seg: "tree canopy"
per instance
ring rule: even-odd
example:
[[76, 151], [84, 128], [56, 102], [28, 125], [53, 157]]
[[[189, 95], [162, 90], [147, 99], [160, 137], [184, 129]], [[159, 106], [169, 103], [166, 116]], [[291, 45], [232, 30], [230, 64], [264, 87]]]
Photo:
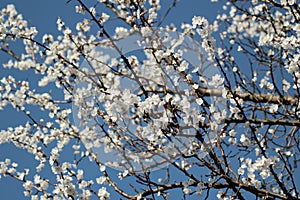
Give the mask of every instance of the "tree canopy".
[[67, 4], [75, 4], [75, 11], [81, 15], [81, 19], [73, 28], [58, 17], [57, 24], [59, 35], [46, 34], [38, 35], [38, 27], [32, 27], [11, 4], [2, 9], [0, 15], [0, 50], [5, 59], [1, 60], [1, 70], [10, 70], [11, 74], [0, 77], [0, 110], [13, 109], [24, 116], [25, 121], [14, 127], [8, 127], [0, 132], [0, 145], [12, 144], [18, 149], [25, 150], [37, 161], [30, 166], [25, 166], [12, 157], [0, 161], [1, 182], [10, 177], [20, 182], [25, 196], [32, 199], [243, 199], [300, 199], [299, 189], [300, 113], [299, 99], [300, 95], [300, 7], [296, 0], [247, 0], [211, 1], [223, 6], [215, 20], [211, 22], [200, 14], [185, 22], [180, 22], [181, 26], [165, 23], [173, 9], [186, 2], [177, 0], [162, 2], [158, 0], [100, 0], [96, 1], [70, 0]]

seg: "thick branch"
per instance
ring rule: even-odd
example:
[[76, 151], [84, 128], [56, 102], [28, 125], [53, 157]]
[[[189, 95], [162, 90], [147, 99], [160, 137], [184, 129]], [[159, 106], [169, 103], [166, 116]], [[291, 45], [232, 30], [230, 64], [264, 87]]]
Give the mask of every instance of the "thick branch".
[[[298, 104], [298, 98], [290, 96], [284, 96], [282, 97], [269, 94], [261, 94], [245, 92], [246, 93], [233, 92], [234, 96], [242, 99], [245, 101], [250, 101], [258, 103], [266, 103], [281, 104], [295, 106]], [[221, 89], [216, 89], [204, 88], [200, 87], [195, 91], [198, 92], [200, 95], [205, 96], [217, 96], [221, 97], [224, 92]], [[228, 93], [226, 90], [225, 92]]]
[[[288, 197], [272, 192], [267, 191], [262, 189], [259, 189], [253, 186], [239, 183], [239, 182], [232, 181], [231, 184], [233, 184], [233, 186], [238, 186], [243, 189], [252, 193], [256, 194], [261, 197], [268, 196], [285, 200], [289, 199], [288, 198]], [[173, 189], [178, 188], [183, 188], [183, 184], [181, 182], [179, 183], [170, 184], [166, 185], [157, 185], [160, 186], [156, 188], [151, 191], [149, 190], [147, 190], [140, 194], [143, 197], [145, 197], [149, 195], [153, 192], [154, 193], [162, 192]], [[228, 188], [231, 187], [229, 183], [219, 183], [217, 182], [213, 183], [207, 182], [203, 182], [203, 185], [206, 187], [218, 189]], [[190, 186], [195, 186], [198, 184], [196, 183], [195, 183]], [[138, 195], [132, 199], [136, 199]]]
[[275, 120], [267, 119], [266, 120], [260, 119], [243, 119], [227, 118], [229, 119], [225, 119], [225, 123], [244, 123], [248, 122], [253, 124], [257, 124], [274, 125], [280, 125], [291, 126], [295, 126], [300, 127], [300, 121], [293, 121], [287, 120], [273, 119]]

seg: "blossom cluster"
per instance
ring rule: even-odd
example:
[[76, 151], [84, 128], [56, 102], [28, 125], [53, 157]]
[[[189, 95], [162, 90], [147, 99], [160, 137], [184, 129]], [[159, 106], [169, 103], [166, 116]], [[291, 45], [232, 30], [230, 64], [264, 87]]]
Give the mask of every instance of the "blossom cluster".
[[[226, 1], [223, 6], [224, 14], [219, 14], [216, 21], [211, 23], [203, 16], [194, 16], [190, 22], [181, 24], [182, 33], [173, 25], [164, 25], [163, 20], [178, 3], [174, 1], [168, 11], [160, 0], [100, 0], [91, 7], [79, 0], [74, 10], [84, 18], [71, 28], [59, 17], [56, 22], [59, 35], [43, 34], [38, 41], [36, 28], [29, 25], [11, 4], [2, 9], [0, 15], [0, 49], [10, 58], [2, 67], [31, 75], [29, 81], [13, 75], [0, 78], [0, 110], [13, 108], [26, 119], [24, 123], [0, 131], [0, 145], [8, 143], [29, 153], [36, 162], [28, 168], [9, 158], [0, 161], [0, 175], [13, 177], [23, 183], [24, 195], [36, 199], [105, 199], [114, 198], [112, 191], [128, 199], [142, 199], [150, 195], [154, 198], [172, 198], [171, 191], [181, 188], [182, 198], [209, 195], [211, 190], [217, 190], [217, 199], [243, 198], [244, 193], [251, 193], [258, 198], [271, 198], [292, 199], [298, 197], [295, 177], [299, 153], [299, 93], [300, 81], [299, 64], [300, 12], [296, 0], [266, 1]], [[13, 42], [25, 49], [22, 53], [14, 50]], [[156, 178], [155, 169], [161, 169], [164, 175]], [[108, 166], [121, 171], [112, 175]]]

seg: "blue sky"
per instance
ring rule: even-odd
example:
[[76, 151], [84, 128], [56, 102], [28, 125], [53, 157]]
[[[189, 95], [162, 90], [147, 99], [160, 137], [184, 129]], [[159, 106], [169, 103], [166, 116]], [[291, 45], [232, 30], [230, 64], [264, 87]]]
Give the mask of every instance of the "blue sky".
[[[57, 36], [56, 21], [59, 16], [69, 27], [74, 27], [75, 23], [83, 17], [75, 12], [74, 4], [76, 4], [75, 0], [72, 1], [67, 5], [64, 0], [17, 0], [13, 1], [5, 0], [0, 0], [0, 8], [4, 7], [8, 4], [14, 4], [18, 12], [23, 14], [23, 17], [28, 21], [30, 26], [36, 26], [39, 32], [38, 39], [44, 34], [49, 33]], [[214, 3], [210, 3], [210, 0], [181, 0], [170, 14], [166, 20], [166, 24], [171, 23], [175, 24], [178, 28], [182, 22], [191, 22], [192, 17], [195, 15], [205, 16], [210, 22], [214, 19], [220, 9], [219, 5]], [[7, 144], [3, 145], [0, 145], [0, 161], [8, 157], [15, 161], [19, 161], [21, 167], [29, 167], [36, 162], [32, 156], [27, 154], [24, 150], [16, 149], [12, 144]], [[25, 199], [22, 185], [10, 178], [4, 178], [0, 179], [0, 199]], [[23, 124], [25, 121], [25, 115], [14, 111], [11, 108], [6, 111], [0, 111], [0, 129], [6, 129], [10, 126], [15, 126], [19, 124]], [[0, 68], [0, 78], [9, 74], [22, 78], [24, 75], [15, 70], [10, 71], [4, 70]], [[172, 1], [170, 0], [163, 0], [163, 6], [169, 6]], [[0, 53], [0, 63], [2, 64], [7, 58]], [[167, 7], [163, 7], [165, 10]], [[113, 198], [115, 196], [111, 194]]]

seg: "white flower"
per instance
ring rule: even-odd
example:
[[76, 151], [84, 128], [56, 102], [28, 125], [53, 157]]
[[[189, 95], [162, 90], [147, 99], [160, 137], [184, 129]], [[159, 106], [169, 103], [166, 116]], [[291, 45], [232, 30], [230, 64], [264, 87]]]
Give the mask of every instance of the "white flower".
[[107, 21], [108, 20], [110, 16], [108, 14], [104, 13], [102, 13], [101, 17], [101, 21], [102, 23]]
[[245, 171], [244, 170], [241, 166], [238, 170], [238, 174], [241, 175], [243, 175]]
[[260, 172], [260, 176], [264, 179], [268, 178], [270, 175], [270, 174], [269, 170], [264, 170]]
[[15, 11], [15, 6], [12, 4], [8, 4], [6, 10], [7, 8], [7, 12], [10, 13], [11, 16], [13, 16], [17, 14], [16, 9]]
[[64, 22], [60, 19], [62, 18], [58, 18], [56, 24], [57, 22], [58, 28], [58, 30], [61, 31], [63, 26], [64, 26]]
[[183, 61], [182, 62], [178, 68], [178, 71], [182, 72], [188, 69], [189, 63], [188, 65], [188, 61], [187, 63], [185, 60]]
[[296, 0], [281, 0], [281, 4], [284, 6], [288, 5], [292, 5], [296, 3]]
[[203, 103], [203, 99], [202, 98], [198, 98], [197, 97], [196, 102], [198, 105], [202, 105]]
[[102, 172], [104, 172], [106, 169], [105, 165], [101, 165], [100, 170]]
[[103, 187], [98, 190], [98, 195], [100, 198], [102, 200], [110, 197], [110, 194], [107, 192], [105, 187]]
[[150, 8], [149, 11], [148, 24], [150, 21], [150, 23], [155, 19], [157, 18], [157, 10], [160, 9], [160, 6], [155, 7], [157, 8]]
[[102, 177], [96, 178], [96, 182], [99, 184], [104, 184], [107, 180], [107, 178], [103, 176]]
[[142, 27], [141, 29], [141, 33], [144, 38], [150, 37], [153, 33], [152, 32], [151, 28], [149, 27]]
[[250, 144], [250, 140], [243, 134], [242, 133], [240, 140], [243, 144], [244, 145], [246, 146]]
[[43, 190], [47, 190], [47, 189], [49, 185], [47, 181], [45, 180], [41, 180], [40, 182], [40, 186]]
[[201, 29], [204, 29], [208, 27], [208, 21], [203, 17], [198, 16], [194, 16], [192, 20], [192, 24], [194, 29], [198, 26], [200, 26]]
[[123, 27], [118, 27], [115, 29], [116, 37], [117, 39], [126, 38], [129, 34], [127, 29]]
[[228, 140], [229, 143], [232, 144], [236, 144], [237, 140], [236, 138], [230, 137]]
[[28, 180], [23, 184], [23, 187], [27, 190], [31, 190], [33, 187], [34, 186], [32, 182]]
[[38, 195], [31, 195], [31, 200], [38, 200]]
[[76, 13], [84, 14], [85, 11], [83, 7], [81, 6], [75, 6]]
[[149, 0], [149, 4], [152, 6], [156, 6], [159, 5], [160, 1], [161, 0]]
[[77, 179], [82, 179], [83, 177], [83, 175], [84, 171], [80, 169], [77, 171]]
[[71, 184], [67, 184], [69, 185], [65, 185], [64, 191], [66, 196], [70, 196], [75, 197], [77, 194], [75, 186]]
[[192, 192], [192, 190], [188, 188], [184, 188], [183, 190], [184, 194], [188, 194]]
[[236, 131], [233, 129], [229, 131], [229, 135], [232, 137], [234, 137], [236, 135]]
[[278, 104], [274, 104], [269, 107], [269, 112], [271, 113], [275, 113], [278, 109]]
[[51, 42], [53, 42], [53, 36], [49, 34], [45, 34], [42, 39], [42, 42], [45, 43], [46, 41]]
[[221, 86], [223, 83], [224, 82], [224, 78], [221, 77], [220, 74], [215, 74], [212, 78], [212, 79], [208, 84], [211, 86]]

